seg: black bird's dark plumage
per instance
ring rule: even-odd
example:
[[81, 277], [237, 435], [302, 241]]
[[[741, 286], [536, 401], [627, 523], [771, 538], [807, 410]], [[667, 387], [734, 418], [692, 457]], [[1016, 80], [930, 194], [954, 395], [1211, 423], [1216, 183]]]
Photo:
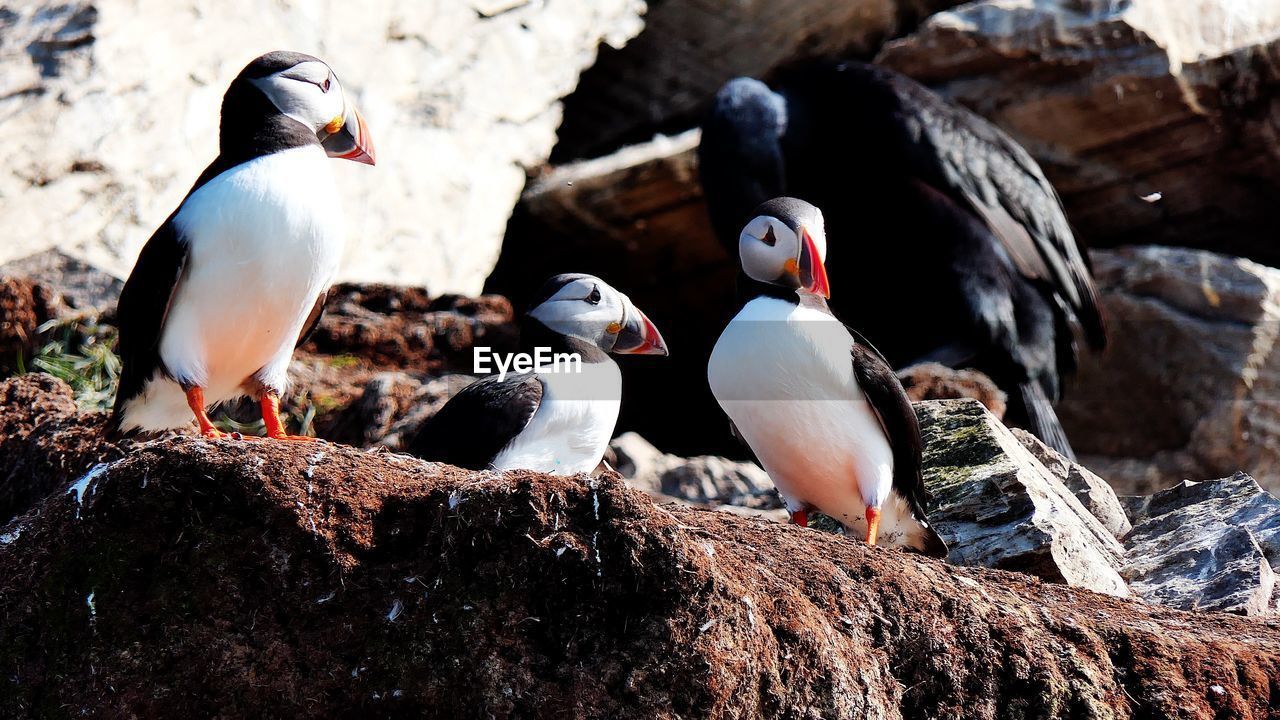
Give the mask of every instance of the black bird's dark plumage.
[[[158, 373], [170, 376], [160, 359], [159, 348], [165, 320], [188, 258], [188, 244], [173, 222], [182, 205], [194, 192], [225, 171], [250, 160], [284, 150], [320, 142], [315, 133], [299, 122], [281, 113], [261, 91], [249, 82], [303, 62], [319, 60], [303, 53], [277, 51], [259, 57], [244, 68], [228, 88], [222, 104], [218, 156], [199, 176], [179, 205], [142, 248], [133, 271], [122, 289], [117, 308], [119, 338], [117, 350], [122, 362], [121, 375], [112, 413], [107, 426], [108, 436], [119, 436], [124, 405], [144, 390], [146, 383]], [[306, 325], [299, 342], [318, 324], [323, 304], [323, 294]]]
[[715, 232], [735, 255], [740, 230], [760, 201], [787, 194], [823, 208], [830, 251], [827, 262], [835, 309], [883, 350], [894, 368], [929, 360], [982, 370], [1011, 396], [1009, 421], [1026, 426], [1061, 451], [1071, 452], [1051, 405], [1060, 397], [1062, 380], [1075, 370], [1076, 348], [1071, 323], [1078, 323], [1091, 347], [1105, 345], [1105, 331], [1088, 264], [1068, 224], [1058, 196], [1030, 155], [996, 126], [889, 69], [856, 63], [809, 65], [781, 78], [776, 92], [756, 80], [736, 79], [723, 87], [704, 126], [699, 155], [702, 182]]

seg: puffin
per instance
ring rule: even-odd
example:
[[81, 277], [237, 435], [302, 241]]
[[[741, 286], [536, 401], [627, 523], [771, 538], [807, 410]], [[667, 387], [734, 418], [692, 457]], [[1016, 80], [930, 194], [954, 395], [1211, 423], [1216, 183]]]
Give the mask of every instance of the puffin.
[[[421, 427], [405, 449], [421, 458], [473, 470], [508, 470], [523, 469], [559, 475], [590, 473], [600, 464], [616, 424], [621, 402], [621, 370], [609, 354], [668, 355], [667, 347], [658, 329], [626, 296], [595, 276], [573, 273], [554, 276], [535, 295], [521, 328], [521, 345], [542, 361], [527, 371], [486, 376], [463, 388]], [[555, 360], [576, 357], [578, 362]]]
[[831, 304], [899, 369], [927, 361], [986, 373], [1010, 397], [1006, 422], [1025, 428], [1066, 456], [1074, 455], [1054, 408], [1077, 364], [1077, 333], [1096, 351], [1106, 346], [1105, 326], [1087, 258], [1072, 231], [1058, 195], [1028, 151], [993, 124], [889, 68], [852, 62], [823, 62], [782, 72], [773, 88], [755, 79], [737, 78], [722, 86], [704, 123], [699, 149], [700, 177], [713, 227], [727, 252], [736, 252], [740, 230], [758, 204], [785, 194], [826, 209], [828, 237], [842, 249], [827, 270], [846, 290]]
[[328, 160], [338, 158], [374, 165], [375, 152], [366, 123], [346, 96], [334, 71], [320, 59], [297, 52], [275, 51], [254, 59], [232, 81], [222, 101], [218, 154], [177, 207], [144, 245], [118, 301], [119, 353], [123, 367], [107, 433], [117, 436], [189, 426], [193, 416], [204, 438], [224, 436], [210, 420], [207, 407], [246, 395], [258, 400], [269, 438], [313, 440], [288, 434], [279, 414], [280, 397], [288, 387], [287, 369], [293, 352], [318, 322], [345, 245], [341, 201]]
[[802, 200], [782, 196], [762, 203], [740, 232], [739, 253], [747, 301], [721, 334], [708, 360], [707, 377], [713, 394], [730, 421], [733, 432], [747, 445], [774, 482], [796, 524], [807, 527], [808, 512], [817, 509], [842, 524], [847, 531], [861, 534], [868, 545], [881, 544], [944, 558], [948, 547], [928, 523], [923, 505], [927, 497], [921, 470], [923, 445], [916, 415], [893, 369], [878, 351], [833, 314], [827, 303], [830, 287], [825, 265], [827, 239], [821, 210]]

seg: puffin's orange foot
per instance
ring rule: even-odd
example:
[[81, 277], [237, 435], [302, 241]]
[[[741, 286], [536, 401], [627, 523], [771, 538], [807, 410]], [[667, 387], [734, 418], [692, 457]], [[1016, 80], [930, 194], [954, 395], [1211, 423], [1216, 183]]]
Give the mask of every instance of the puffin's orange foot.
[[791, 513], [790, 517], [793, 523], [801, 527], [807, 527], [808, 520], [807, 515], [807, 510], [801, 509]]
[[228, 437], [228, 434], [216, 428], [208, 417], [205, 407], [203, 388], [196, 386], [185, 389], [185, 393], [188, 405], [194, 414], [198, 424], [201, 436], [207, 439], [218, 439]]
[[203, 438], [210, 439], [221, 439], [231, 437], [231, 434], [222, 431], [211, 425], [210, 426], [201, 428], [200, 433]]
[[285, 433], [278, 434], [273, 434], [266, 436], [269, 438], [275, 440], [297, 442], [321, 442], [321, 439], [316, 437], [297, 435], [292, 435]]
[[870, 547], [876, 544], [881, 513], [879, 509], [875, 507], [867, 506], [866, 511], [867, 531], [866, 542]]
[[300, 442], [316, 442], [320, 439], [309, 436], [295, 435], [288, 434], [280, 416], [279, 403], [279, 397], [273, 392], [267, 392], [260, 401], [262, 415], [266, 429], [266, 437], [277, 440]]

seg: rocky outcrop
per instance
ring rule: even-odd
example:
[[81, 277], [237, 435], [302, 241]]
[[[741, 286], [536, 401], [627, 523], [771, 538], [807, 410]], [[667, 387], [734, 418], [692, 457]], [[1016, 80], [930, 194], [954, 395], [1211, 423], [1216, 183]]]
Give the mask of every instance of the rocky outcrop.
[[[745, 508], [755, 510], [779, 510], [783, 504], [766, 472], [753, 462], [736, 462], [719, 456], [702, 456], [686, 458], [664, 453], [635, 432], [627, 432], [614, 439], [610, 444], [614, 459], [613, 466], [629, 485], [656, 497], [675, 499], [686, 503], [717, 508]], [[781, 512], [775, 519], [786, 519], [786, 514]]]
[[1080, 502], [1075, 495], [1019, 442], [1017, 438], [974, 399], [920, 402], [916, 407], [925, 444], [924, 471], [926, 488], [933, 496], [926, 508], [930, 521], [951, 549], [948, 562], [1018, 570], [1056, 582], [1121, 596], [1130, 594], [1120, 574], [1125, 551], [1108, 530]]
[[1280, 271], [1243, 260], [1200, 251], [1149, 247], [1094, 252], [1094, 268], [1112, 336], [1105, 354], [1082, 356], [1080, 370], [1058, 412], [1084, 464], [1108, 480], [1121, 495], [1147, 494], [1185, 479], [1223, 477], [1245, 468], [1266, 488], [1280, 489], [1280, 430], [1273, 418], [1280, 399], [1280, 353], [1274, 352], [1280, 335]]
[[0, 381], [0, 459], [0, 526], [38, 504], [52, 491], [67, 484], [93, 464], [122, 457], [124, 451], [101, 438], [105, 420], [103, 413], [81, 413], [74, 400], [69, 386], [47, 375], [33, 373]]
[[1274, 568], [1280, 567], [1280, 500], [1263, 490], [1251, 476], [1241, 472], [1227, 478], [1203, 482], [1186, 482], [1132, 504], [1134, 530], [1125, 540], [1127, 558], [1124, 574], [1135, 594], [1153, 602], [1184, 609], [1218, 610], [1249, 615], [1280, 614], [1280, 588]]
[[551, 150], [560, 118], [559, 99], [575, 87], [579, 71], [593, 63], [600, 42], [619, 47], [642, 28], [640, 0], [478, 0], [430, 3], [375, 2], [318, 7], [295, 1], [266, 4], [245, 0], [217, 3], [106, 0], [10, 4], [0, 15], [0, 116], [6, 119], [0, 154], [11, 160], [0, 180], [0, 216], [8, 221], [0, 262], [55, 245], [122, 275], [130, 268], [139, 247], [167, 216], [216, 152], [220, 99], [228, 83], [246, 62], [265, 51], [283, 48], [310, 52], [330, 61], [368, 121], [379, 152], [378, 168], [334, 163], [348, 217], [350, 241], [342, 272], [345, 278], [425, 284], [435, 292], [476, 292], [496, 259], [508, 216], [525, 182], [525, 170], [543, 163]]
[[[81, 458], [79, 471], [34, 510], [0, 529], [0, 656], [6, 659], [0, 715], [195, 716], [216, 715], [590, 717], [1062, 717], [1264, 717], [1274, 701], [1280, 658], [1280, 625], [1217, 614], [1192, 615], [996, 571], [962, 568], [801, 528], [674, 506], [660, 507], [613, 476], [560, 478], [524, 473], [470, 473], [394, 455], [333, 446], [179, 438], [143, 445], [118, 461]], [[31, 443], [32, 451], [59, 452], [55, 436]], [[10, 471], [11, 455], [0, 453], [0, 473]]]
[[858, 0], [854, 2], [826, 2], [822, 0], [793, 0], [783, 8], [771, 3], [745, 3], [732, 0], [696, 0], [685, 2], [651, 2], [644, 32], [624, 48], [603, 50], [597, 64], [583, 74], [579, 87], [565, 100], [565, 117], [556, 151], [557, 160], [602, 156], [625, 143], [648, 139], [655, 128], [688, 127], [697, 123], [704, 105], [724, 82], [739, 75], [762, 77], [788, 62], [830, 55], [872, 56], [885, 40], [907, 31], [932, 12], [958, 4], [960, 0]]
[[1114, 491], [1108, 483], [1086, 468], [1063, 456], [1030, 433], [1020, 428], [1012, 428], [1011, 433], [1035, 458], [1072, 492], [1086, 510], [1092, 515], [1117, 539], [1122, 539], [1133, 529], [1127, 512]]
[[1062, 196], [1073, 224], [1090, 246], [1153, 243], [1202, 247], [1280, 265], [1280, 250], [1273, 240], [1280, 228], [1280, 206], [1273, 200], [1280, 186], [1276, 147], [1280, 108], [1273, 99], [1280, 88], [1280, 4], [1264, 0], [1180, 2], [1149, 0], [981, 0], [933, 16], [913, 34], [884, 48], [877, 60], [919, 80], [997, 123], [1032, 151]]

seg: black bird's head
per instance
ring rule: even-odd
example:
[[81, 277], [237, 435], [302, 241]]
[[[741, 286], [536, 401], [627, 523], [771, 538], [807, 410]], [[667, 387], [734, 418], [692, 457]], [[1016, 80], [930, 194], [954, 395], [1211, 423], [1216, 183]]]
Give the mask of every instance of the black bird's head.
[[325, 62], [307, 54], [285, 51], [274, 51], [258, 57], [246, 66], [232, 83], [224, 97], [222, 118], [224, 143], [228, 132], [254, 132], [253, 124], [263, 125], [271, 116], [292, 120], [314, 134], [329, 156], [374, 165], [376, 157], [373, 143], [364, 119], [346, 96], [336, 75]]
[[751, 219], [739, 234], [739, 253], [743, 271], [751, 278], [757, 281], [829, 297], [830, 291], [825, 265], [826, 241], [823, 216], [818, 208], [802, 200], [786, 197], [780, 197], [767, 201], [756, 208]]
[[668, 351], [660, 332], [643, 312], [636, 308], [628, 297], [595, 276], [584, 274], [560, 274], [548, 280], [539, 292], [529, 315], [553, 333], [592, 345], [607, 353], [626, 354], [667, 355]]
[[783, 97], [758, 80], [742, 77], [728, 81], [718, 92], [704, 124], [698, 152], [700, 177], [714, 229], [726, 246], [731, 245], [751, 209], [763, 201], [785, 193], [785, 168], [781, 142], [789, 123], [787, 103]]

